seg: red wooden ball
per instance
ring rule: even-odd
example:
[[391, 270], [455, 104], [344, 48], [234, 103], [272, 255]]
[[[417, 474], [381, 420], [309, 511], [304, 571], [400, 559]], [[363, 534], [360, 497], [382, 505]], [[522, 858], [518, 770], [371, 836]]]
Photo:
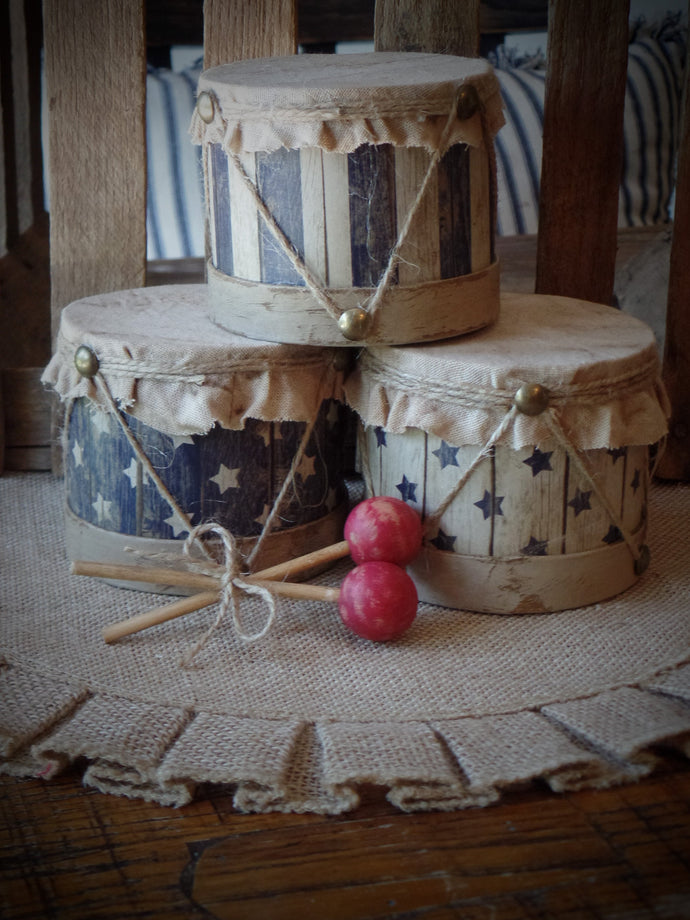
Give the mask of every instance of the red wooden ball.
[[404, 569], [392, 563], [379, 561], [369, 561], [358, 566], [348, 573], [341, 586], [339, 598], [339, 613], [344, 624], [359, 636], [375, 641], [387, 641], [397, 638], [412, 625], [417, 612], [418, 598], [415, 584]]
[[394, 497], [384, 496], [376, 496], [360, 502], [350, 513], [345, 523], [344, 536], [348, 543], [352, 559], [358, 564], [375, 560], [393, 563], [399, 566], [405, 566], [417, 556], [421, 549], [422, 537], [421, 519], [417, 512], [403, 501]]

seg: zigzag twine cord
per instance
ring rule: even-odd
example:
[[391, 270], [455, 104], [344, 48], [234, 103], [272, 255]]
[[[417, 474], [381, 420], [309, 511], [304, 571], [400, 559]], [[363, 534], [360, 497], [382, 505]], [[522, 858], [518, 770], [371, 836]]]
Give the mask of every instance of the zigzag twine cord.
[[[549, 408], [543, 413], [547, 424], [557, 441], [585, 481], [592, 489], [608, 515], [611, 522], [618, 530], [629, 549], [634, 560], [641, 558], [641, 552], [630, 530], [624, 526], [620, 516], [615, 510], [601, 488], [582, 455], [568, 437], [560, 422], [556, 410]], [[458, 480], [433, 512], [428, 515], [424, 523], [425, 536], [429, 536], [438, 525], [444, 514], [465, 486], [474, 471], [511, 427], [518, 412], [515, 406], [511, 406], [499, 425], [491, 435]], [[376, 494], [362, 428], [360, 428], [359, 448], [363, 473], [368, 493], [372, 495]]]
[[[272, 213], [262, 198], [256, 184], [247, 173], [238, 155], [228, 149], [227, 154], [242, 182], [250, 194], [258, 211], [293, 267], [303, 279], [307, 287], [320, 305], [336, 322], [343, 312], [328, 292], [323, 283], [308, 267], [278, 224]], [[391, 250], [386, 268], [367, 304], [361, 306], [372, 318], [390, 286], [399, 260], [401, 249], [408, 235], [413, 220], [418, 210], [434, 171], [445, 149], [454, 122], [457, 116], [459, 92], [454, 99], [437, 148], [433, 151], [425, 175], [398, 234], [396, 242]]]
[[[215, 620], [183, 658], [182, 665], [187, 666], [204, 647], [231, 609], [235, 631], [242, 641], [253, 642], [265, 636], [273, 624], [276, 614], [276, 601], [270, 590], [250, 583], [241, 577], [243, 567], [250, 571], [264, 541], [271, 532], [288, 490], [294, 482], [297, 471], [313, 433], [323, 399], [318, 399], [316, 412], [307, 424], [286, 477], [274, 501], [270, 512], [246, 560], [242, 556], [232, 533], [218, 524], [206, 523], [194, 526], [158, 474], [142, 446], [129, 427], [111, 392], [106, 380], [99, 370], [93, 378], [109, 409], [111, 415], [116, 419], [135, 455], [154, 484], [159, 494], [168, 504], [188, 532], [183, 547], [183, 554], [194, 567], [198, 563], [189, 556], [193, 545], [199, 547], [206, 557], [206, 561], [215, 562], [213, 555], [201, 537], [208, 534], [217, 536], [223, 548], [222, 573], [220, 583], [219, 607]], [[240, 623], [240, 604], [243, 593], [258, 596], [269, 609], [265, 625], [258, 632], [247, 634]], [[335, 371], [330, 365], [324, 371], [319, 391], [320, 397], [331, 390]], [[199, 568], [208, 568], [203, 561]]]

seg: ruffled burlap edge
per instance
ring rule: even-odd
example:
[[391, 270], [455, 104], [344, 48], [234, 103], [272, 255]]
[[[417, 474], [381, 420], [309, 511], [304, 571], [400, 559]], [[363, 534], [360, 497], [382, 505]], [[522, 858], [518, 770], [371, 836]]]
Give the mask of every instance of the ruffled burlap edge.
[[[186, 699], [126, 694], [101, 678], [97, 666], [91, 676], [70, 676], [58, 651], [39, 662], [8, 646], [0, 660], [0, 773], [50, 779], [70, 764], [85, 764], [84, 783], [101, 791], [179, 807], [191, 801], [208, 784], [228, 790], [238, 811], [340, 813], [356, 808], [362, 783], [383, 787], [390, 802], [404, 811], [453, 810], [496, 803], [504, 793], [537, 779], [556, 792], [607, 787], [640, 779], [654, 770], [665, 747], [690, 757], [690, 658], [685, 633], [677, 633], [654, 663], [643, 658], [604, 682], [595, 679], [590, 692], [571, 692], [555, 684], [534, 703], [477, 708], [475, 715], [462, 711], [444, 717], [436, 712], [378, 721], [375, 716], [354, 718], [343, 702], [343, 716], [271, 715], [264, 709], [230, 712]], [[656, 528], [669, 531], [656, 548], [665, 559], [669, 591], [658, 581], [650, 585], [659, 621], [675, 605], [664, 629], [677, 629], [688, 611], [687, 593], [671, 573], [682, 571], [689, 545], [685, 514], [690, 494], [688, 487], [677, 486], [662, 495]], [[34, 603], [47, 601], [44, 632], [27, 644], [61, 648], [57, 629], [51, 636], [50, 623], [70, 613], [54, 597], [55, 586], [40, 583]], [[646, 640], [636, 623], [635, 593], [609, 602], [624, 611], [617, 628], [631, 631], [631, 641]], [[30, 491], [19, 504], [16, 490], [11, 490], [14, 508], [30, 505]], [[16, 489], [30, 488], [35, 479], [17, 476]], [[554, 659], [568, 651], [554, 646], [550, 655]]]
[[0, 677], [6, 711], [0, 743], [0, 773], [50, 779], [79, 757], [87, 760], [83, 783], [104, 792], [175, 806], [192, 801], [198, 783], [232, 788], [234, 807], [243, 812], [290, 812], [338, 814], [358, 807], [360, 783], [387, 787], [387, 799], [403, 811], [454, 810], [497, 802], [503, 793], [538, 778], [555, 792], [608, 787], [640, 779], [651, 773], [660, 762], [659, 745], [690, 755], [690, 664], [663, 671], [650, 681], [519, 712], [436, 721], [388, 722], [315, 722], [244, 718], [130, 700], [91, 691], [88, 687], [5, 662]]

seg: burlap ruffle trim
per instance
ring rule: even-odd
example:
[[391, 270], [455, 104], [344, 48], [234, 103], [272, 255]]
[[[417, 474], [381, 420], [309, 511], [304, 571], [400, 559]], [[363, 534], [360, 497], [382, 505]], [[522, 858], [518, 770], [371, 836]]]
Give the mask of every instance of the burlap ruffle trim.
[[356, 808], [359, 801], [358, 785], [371, 783], [387, 788], [387, 799], [403, 811], [455, 810], [497, 802], [504, 792], [539, 779], [556, 792], [606, 787], [637, 780], [651, 773], [661, 760], [657, 746], [690, 755], [690, 663], [664, 671], [645, 683], [610, 689], [585, 698], [550, 703], [534, 710], [434, 721], [386, 722], [312, 722], [245, 718], [124, 699], [91, 691], [87, 685], [39, 674], [22, 665], [4, 662], [0, 670], [1, 697], [5, 702], [4, 729], [0, 737], [0, 773], [49, 779], [80, 757], [87, 762], [83, 783], [105, 792], [181, 807], [192, 800], [199, 783], [232, 787], [234, 807], [243, 812], [303, 812], [337, 814]]

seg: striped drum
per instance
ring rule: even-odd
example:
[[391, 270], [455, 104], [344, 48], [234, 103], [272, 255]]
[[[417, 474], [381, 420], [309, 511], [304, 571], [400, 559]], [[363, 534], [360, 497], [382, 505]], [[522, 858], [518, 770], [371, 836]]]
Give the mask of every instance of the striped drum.
[[226, 329], [253, 337], [307, 344], [401, 343], [443, 338], [479, 328], [494, 320], [498, 309], [498, 270], [494, 254], [495, 186], [493, 136], [502, 123], [500, 92], [487, 62], [444, 55], [376, 53], [349, 55], [306, 55], [239, 62], [210, 69], [201, 76], [191, 135], [203, 145], [211, 244], [209, 279], [214, 316]]
[[542, 612], [576, 607], [608, 598], [629, 587], [646, 566], [647, 492], [654, 453], [666, 430], [666, 406], [653, 334], [646, 325], [611, 308], [558, 297], [503, 294], [500, 318], [493, 327], [452, 341], [404, 348], [374, 347], [361, 356], [358, 370], [346, 382], [346, 397], [362, 418], [361, 463], [369, 493], [400, 496], [421, 512], [425, 523], [425, 547], [413, 570], [421, 599], [446, 606], [492, 613]]
[[212, 520], [233, 533], [244, 555], [252, 550], [287, 479], [287, 489], [256, 559], [261, 568], [339, 540], [347, 505], [342, 473], [347, 463], [347, 409], [337, 400], [342, 380], [342, 350], [290, 346], [246, 340], [218, 328], [208, 319], [207, 286], [186, 285], [134, 290], [95, 296], [73, 303], [63, 312], [56, 354], [43, 377], [68, 401], [64, 457], [67, 503], [67, 540], [69, 557], [114, 563], [133, 561], [125, 547], [147, 554], [179, 551], [192, 526]]

